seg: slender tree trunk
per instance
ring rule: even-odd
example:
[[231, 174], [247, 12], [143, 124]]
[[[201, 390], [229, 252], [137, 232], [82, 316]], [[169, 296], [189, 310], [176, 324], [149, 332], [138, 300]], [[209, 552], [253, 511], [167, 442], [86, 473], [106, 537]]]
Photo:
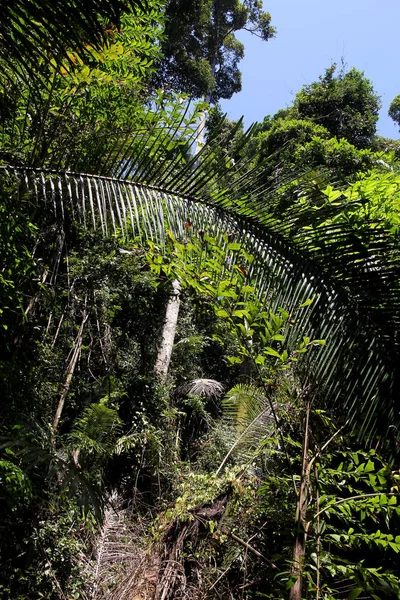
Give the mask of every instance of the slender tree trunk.
[[199, 122], [197, 130], [196, 143], [194, 151], [194, 156], [196, 156], [201, 150], [204, 144], [205, 138], [206, 115], [206, 111], [202, 111], [200, 114], [199, 118]]
[[64, 406], [66, 398], [68, 394], [72, 379], [76, 366], [82, 345], [84, 327], [88, 317], [87, 309], [85, 308], [82, 314], [82, 320], [75, 342], [74, 350], [67, 369], [65, 380], [62, 387], [61, 393], [56, 412], [53, 424], [54, 431], [57, 430]]
[[298, 499], [296, 524], [297, 526], [296, 537], [293, 550], [293, 560], [291, 573], [296, 579], [294, 586], [290, 590], [289, 600], [301, 600], [302, 596], [302, 590], [304, 563], [308, 526], [306, 516], [309, 499], [310, 481], [308, 449], [309, 451], [309, 422], [311, 402], [307, 398], [305, 431], [303, 445], [302, 472]]
[[155, 367], [155, 371], [161, 378], [165, 379], [167, 375], [171, 357], [175, 336], [179, 312], [181, 287], [178, 281], [174, 280], [172, 283], [173, 290], [167, 305], [166, 315], [162, 334], [162, 338]]

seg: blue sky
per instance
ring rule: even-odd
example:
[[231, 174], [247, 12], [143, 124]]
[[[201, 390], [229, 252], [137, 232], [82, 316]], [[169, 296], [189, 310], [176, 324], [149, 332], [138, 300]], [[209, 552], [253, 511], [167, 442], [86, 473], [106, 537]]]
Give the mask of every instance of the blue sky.
[[275, 39], [265, 42], [244, 32], [238, 36], [245, 44], [245, 59], [239, 64], [243, 77], [243, 89], [230, 100], [220, 103], [230, 118], [237, 119], [244, 114], [246, 126], [291, 104], [295, 94], [302, 85], [315, 81], [332, 62], [341, 63], [342, 57], [348, 68], [355, 67], [364, 72], [373, 84], [377, 93], [381, 96], [382, 108], [378, 125], [378, 134], [395, 139], [400, 137], [397, 127], [387, 115], [388, 108], [394, 97], [400, 93], [400, 34], [400, 2], [395, 0], [338, 0], [331, 2], [320, 0], [264, 0], [264, 9], [271, 13], [273, 25], [279, 30]]

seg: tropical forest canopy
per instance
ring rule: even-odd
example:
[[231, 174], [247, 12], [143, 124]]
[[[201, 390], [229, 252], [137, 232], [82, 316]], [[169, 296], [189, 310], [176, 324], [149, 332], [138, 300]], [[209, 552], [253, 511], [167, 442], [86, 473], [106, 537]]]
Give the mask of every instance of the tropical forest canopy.
[[[328, 65], [317, 81], [304, 83], [291, 104], [248, 129], [224, 116], [217, 102], [241, 90], [240, 62], [246, 52], [236, 33], [245, 30], [267, 41], [276, 35], [272, 17], [258, 0], [120, 0], [47, 2], [20, 0], [1, 4], [0, 47], [0, 395], [3, 417], [0, 432], [0, 597], [6, 599], [259, 599], [400, 598], [400, 506], [399, 491], [400, 143], [376, 135], [380, 97], [371, 83], [359, 69]], [[400, 96], [393, 99], [389, 114], [400, 126]]]

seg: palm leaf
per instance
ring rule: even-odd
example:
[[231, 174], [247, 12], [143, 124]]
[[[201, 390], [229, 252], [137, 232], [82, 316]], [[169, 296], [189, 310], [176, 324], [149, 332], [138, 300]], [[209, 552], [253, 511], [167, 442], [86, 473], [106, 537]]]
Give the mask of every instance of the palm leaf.
[[248, 384], [238, 384], [227, 393], [222, 401], [222, 405], [224, 413], [223, 422], [226, 426], [227, 438], [230, 448], [218, 468], [217, 475], [221, 471], [230, 456], [235, 455], [238, 462], [245, 462], [254, 457], [263, 439], [273, 431], [275, 426], [275, 418], [271, 411], [271, 402], [266, 398], [264, 390]]
[[[326, 219], [340, 213], [341, 206], [320, 212], [306, 206], [282, 220], [270, 215], [266, 208], [266, 190], [259, 171], [252, 171], [242, 178], [232, 176], [230, 188], [221, 191], [210, 186], [219, 173], [239, 172], [240, 166], [226, 167], [226, 155], [221, 151], [217, 162], [213, 156], [212, 143], [224, 148], [223, 134], [217, 132], [211, 144], [206, 144], [194, 160], [177, 164], [162, 152], [164, 141], [158, 146], [159, 156], [145, 167], [139, 167], [139, 160], [133, 162], [131, 171], [139, 181], [68, 172], [7, 168], [3, 172], [34, 193], [37, 205], [47, 203], [49, 217], [67, 219], [108, 235], [117, 233], [140, 243], [149, 238], [162, 249], [169, 229], [179, 241], [188, 237], [187, 224], [191, 223], [189, 236], [201, 230], [215, 237], [222, 251], [227, 253], [227, 234], [236, 233], [235, 241], [255, 257], [247, 277], [257, 288], [260, 297], [267, 298], [272, 311], [284, 306], [291, 316], [292, 323], [286, 334], [289, 346], [305, 335], [313, 339], [327, 339], [327, 345], [323, 352], [311, 352], [300, 362], [299, 371], [304, 383], [312, 383], [340, 420], [344, 411], [348, 411], [351, 423], [359, 429], [359, 436], [374, 436], [400, 423], [397, 407], [400, 306], [399, 283], [399, 255], [396, 243], [380, 224], [372, 223], [357, 232], [349, 223], [333, 223]], [[314, 301], [309, 310], [299, 315], [297, 307], [312, 297]], [[125, 160], [114, 163], [113, 171], [124, 176]], [[148, 143], [142, 136], [134, 149], [140, 154], [141, 143], [144, 151]], [[251, 133], [243, 134], [244, 144]], [[231, 256], [232, 264], [239, 258]]]
[[189, 383], [182, 387], [182, 391], [189, 395], [202, 396], [209, 398], [216, 398], [222, 393], [224, 389], [222, 384], [216, 380], [204, 378], [199, 378], [191, 381]]
[[115, 490], [111, 495], [104, 513], [103, 523], [95, 540], [94, 548], [95, 564], [91, 566], [93, 570], [93, 589], [90, 596], [91, 600], [104, 598], [105, 594], [109, 597], [116, 580], [120, 579], [122, 567], [125, 572], [131, 573], [140, 562], [144, 551], [140, 545], [142, 538], [138, 530], [138, 525], [134, 528], [135, 522], [132, 518], [131, 509], [127, 509]]
[[21, 75], [26, 74], [35, 80], [40, 76], [36, 66], [41, 63], [50, 64], [50, 58], [68, 59], [68, 48], [87, 54], [89, 45], [97, 48], [106, 41], [106, 28], [119, 25], [122, 12], [147, 7], [147, 0], [86, 0], [82, 2], [78, 0], [51, 0], [14, 0], [10, 2], [4, 0], [0, 1], [0, 55], [13, 71]]

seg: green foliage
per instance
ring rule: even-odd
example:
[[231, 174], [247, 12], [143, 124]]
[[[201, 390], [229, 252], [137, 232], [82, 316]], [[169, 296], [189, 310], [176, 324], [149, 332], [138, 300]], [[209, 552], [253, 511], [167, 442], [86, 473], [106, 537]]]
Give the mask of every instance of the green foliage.
[[[2, 502], [8, 504], [12, 511], [15, 512], [21, 509], [21, 504], [28, 503], [32, 496], [32, 486], [30, 481], [25, 472], [16, 464], [10, 460], [2, 459], [0, 461], [0, 475], [1, 497]], [[5, 451], [9, 457], [15, 457], [15, 454], [11, 448], [6, 448]]]
[[266, 41], [275, 35], [275, 30], [271, 25], [271, 16], [262, 9], [262, 3], [257, 0], [217, 0], [212, 2], [207, 0], [190, 4], [181, 0], [171, 0], [167, 3], [165, 37], [161, 47], [163, 56], [158, 65], [158, 71], [155, 80], [158, 86], [166, 84], [176, 90], [187, 93], [196, 98], [203, 97], [210, 98], [213, 103], [220, 98], [229, 98], [241, 89], [241, 74], [237, 65], [244, 56], [244, 45], [234, 37], [237, 31], [246, 30]]
[[365, 227], [368, 221], [374, 221], [376, 226], [386, 230], [392, 236], [397, 240], [399, 235], [399, 211], [400, 207], [399, 190], [400, 179], [397, 171], [387, 171], [385, 174], [378, 170], [373, 170], [368, 174], [361, 177], [343, 193], [344, 197], [348, 204], [348, 209], [343, 211], [343, 217], [360, 228]]
[[[12, 64], [14, 70], [21, 76], [30, 77], [34, 86], [37, 75], [37, 64], [50, 57], [56, 57], [57, 61], [67, 57], [68, 48], [72, 48], [83, 54], [90, 54], [92, 46], [97, 47], [106, 41], [107, 37], [104, 26], [104, 22], [111, 22], [115, 27], [119, 26], [122, 12], [131, 9], [143, 8], [147, 3], [134, 0], [111, 2], [104, 0], [100, 2], [88, 0], [83, 7], [74, 0], [67, 2], [54, 1], [50, 6], [42, 0], [31, 2], [24, 0], [19, 0], [11, 6], [3, 6], [0, 30], [1, 37], [0, 52], [1, 59]], [[7, 74], [2, 73], [3, 77], [7, 78]]]
[[83, 555], [86, 539], [81, 535], [82, 523], [74, 517], [73, 512], [66, 515], [60, 514], [58, 510], [54, 510], [45, 517], [39, 516], [37, 525], [30, 533], [26, 532], [20, 548], [20, 554], [25, 557], [25, 566], [22, 561], [19, 568], [10, 569], [10, 564], [6, 564], [6, 571], [3, 575], [2, 581], [9, 577], [7, 585], [0, 583], [0, 594], [5, 598], [14, 598], [20, 600], [24, 598], [41, 599], [56, 599], [66, 597], [73, 599], [81, 598], [89, 590], [90, 578], [90, 570], [86, 564], [85, 568], [78, 559]]
[[[285, 349], [283, 343], [286, 337], [282, 334], [288, 329], [290, 319], [288, 312], [281, 307], [276, 314], [268, 307], [268, 298], [260, 295], [252, 284], [250, 273], [254, 257], [245, 251], [241, 244], [227, 240], [226, 249], [221, 248], [216, 239], [204, 234], [198, 239], [192, 237], [189, 243], [183, 244], [175, 242], [171, 261], [164, 262], [158, 254], [153, 244], [147, 256], [151, 270], [157, 274], [163, 273], [167, 276], [179, 279], [183, 288], [188, 287], [212, 303], [216, 316], [235, 337], [237, 345], [237, 356], [227, 357], [230, 364], [240, 364], [246, 359], [251, 358], [255, 364], [264, 367], [267, 361], [279, 370], [285, 370], [293, 363], [297, 362], [298, 356], [306, 352], [307, 347], [324, 344], [323, 340], [311, 340], [305, 337], [296, 347]], [[313, 301], [306, 301], [301, 308], [307, 308]], [[190, 253], [191, 263], [186, 262]]]
[[294, 107], [295, 113], [301, 118], [315, 121], [329, 131], [332, 137], [344, 138], [357, 148], [367, 148], [375, 134], [380, 102], [370, 82], [363, 73], [353, 68], [346, 73], [343, 69], [335, 78], [336, 65], [334, 63], [317, 82], [304, 87], [296, 96]]
[[[324, 186], [325, 182], [314, 182], [314, 189], [308, 193], [306, 189], [299, 195], [298, 206], [291, 209], [292, 214], [306, 207], [313, 210], [316, 217], [314, 232], [318, 236], [318, 229], [333, 224], [347, 224], [360, 239], [372, 226], [375, 231], [384, 230], [386, 235], [394, 240], [398, 240], [399, 182], [398, 172], [387, 169], [385, 173], [380, 169], [372, 169], [367, 173], [360, 173], [355, 180], [346, 187]], [[392, 252], [396, 252], [395, 245]]]
[[[341, 451], [323, 456], [318, 466], [317, 484], [319, 489], [319, 496], [312, 523], [317, 532], [317, 542], [321, 542], [321, 547], [316, 550], [322, 554], [311, 557], [310, 573], [314, 562], [325, 580], [321, 589], [331, 594], [345, 586], [349, 589], [352, 597], [357, 597], [363, 593], [379, 598], [382, 593], [387, 597], [397, 597], [399, 590], [399, 580], [396, 572], [397, 556], [400, 551], [400, 538], [392, 533], [397, 531], [399, 512], [398, 501], [397, 476], [373, 450], [368, 453], [360, 451], [354, 452]], [[352, 557], [353, 552], [358, 550], [359, 564], [354, 564]], [[380, 554], [379, 567], [374, 566], [374, 553]], [[340, 486], [340, 499], [337, 491]]]
[[[2, 512], [1, 527], [14, 532], [10, 539], [2, 539], [0, 546], [1, 559], [9, 562], [10, 569], [16, 567], [14, 557], [22, 553], [21, 570], [13, 577], [15, 596], [19, 593], [34, 597], [36, 592], [27, 592], [25, 588], [42, 590], [44, 597], [53, 597], [49, 582], [61, 577], [58, 566], [40, 567], [46, 575], [36, 578], [29, 565], [40, 563], [41, 546], [22, 543], [24, 537], [35, 536], [34, 530], [38, 525], [39, 511], [45, 521], [56, 496], [62, 519], [71, 510], [78, 520], [83, 516], [86, 523], [101, 519], [109, 488], [118, 485], [133, 485], [139, 469], [146, 469], [150, 477], [157, 477], [163, 458], [168, 456], [169, 445], [163, 442], [167, 436], [161, 429], [165, 402], [151, 373], [157, 348], [158, 332], [162, 325], [165, 297], [162, 288], [156, 293], [153, 277], [147, 270], [142, 253], [124, 247], [116, 240], [104, 240], [89, 236], [79, 238], [75, 252], [70, 245], [67, 257], [46, 254], [44, 246], [49, 240], [41, 237], [36, 251], [47, 262], [52, 278], [44, 289], [40, 301], [34, 304], [24, 328], [24, 347], [31, 351], [11, 361], [6, 355], [1, 363], [3, 414], [2, 447], [6, 453], [1, 460], [2, 500], [7, 509]], [[58, 433], [50, 427], [66, 374], [66, 370], [85, 306], [88, 313], [79, 360], [71, 382]], [[73, 540], [67, 530], [60, 538], [60, 546], [53, 550], [56, 557], [62, 546]], [[60, 585], [67, 595], [73, 583], [66, 565], [65, 581]], [[57, 538], [57, 534], [47, 543], [46, 552], [51, 553]], [[9, 573], [8, 569], [1, 581], [4, 586]], [[145, 463], [140, 462], [145, 447]], [[25, 425], [12, 428], [16, 422]]]
[[[262, 164], [265, 168], [258, 179], [263, 186], [263, 201], [271, 213], [280, 218], [283, 211], [297, 203], [302, 187], [311, 189], [315, 181], [345, 185], [354, 180], [359, 172], [367, 172], [372, 168], [381, 168], [384, 172], [392, 160], [389, 153], [393, 150], [389, 144], [377, 143], [375, 128], [380, 104], [371, 84], [362, 73], [353, 68], [347, 72], [343, 69], [335, 76], [336, 66], [332, 65], [319, 81], [303, 87], [298, 93], [292, 106], [269, 117], [255, 127], [253, 138], [242, 151], [252, 167]], [[240, 169], [240, 176], [244, 176], [245, 170]]]
[[24, 296], [32, 293], [37, 284], [35, 280], [36, 266], [30, 250], [34, 243], [37, 233], [37, 228], [31, 221], [17, 197], [15, 191], [6, 186], [0, 186], [0, 253], [2, 257], [2, 268], [0, 274], [0, 326], [3, 346], [8, 346], [10, 341], [5, 331], [11, 326], [24, 307]]
[[394, 121], [397, 125], [400, 125], [400, 96], [396, 96], [392, 102], [391, 102], [388, 113], [389, 115]]
[[236, 471], [233, 469], [226, 472], [222, 478], [215, 474], [201, 473], [190, 471], [182, 474], [181, 481], [177, 491], [179, 495], [176, 499], [174, 507], [170, 509], [164, 514], [160, 515], [160, 523], [157, 529], [162, 531], [168, 525], [171, 520], [176, 519], [183, 521], [188, 519], [193, 521], [193, 516], [189, 512], [200, 505], [206, 505], [212, 503], [214, 499], [221, 495], [236, 477]]
[[331, 173], [341, 178], [351, 175], [358, 172], [366, 172], [372, 168], [382, 157], [378, 155], [374, 155], [369, 149], [360, 150], [343, 138], [339, 140], [335, 138], [331, 138], [327, 140], [314, 136], [312, 140], [296, 148], [294, 160], [297, 165], [305, 164], [309, 167], [327, 167]]
[[147, 83], [153, 71], [152, 63], [159, 55], [159, 43], [162, 27], [160, 19], [160, 2], [155, 0], [148, 4], [147, 10], [123, 16], [120, 29], [111, 24], [108, 33], [109, 44], [91, 51], [89, 58], [71, 50], [65, 60], [42, 58], [35, 67], [44, 79], [32, 90], [29, 81], [23, 84], [18, 77], [11, 73], [7, 81], [0, 90], [2, 127], [0, 139], [2, 155], [8, 162], [21, 161], [26, 165], [35, 166], [46, 164], [54, 167], [61, 164], [65, 167], [88, 172], [99, 172], [102, 163], [118, 150], [124, 155], [121, 145], [122, 135], [131, 139], [132, 130], [148, 126], [148, 121], [152, 119], [152, 113], [148, 114], [150, 98], [146, 100], [143, 95], [147, 90]]
[[[309, 455], [310, 474], [306, 529], [305, 584], [303, 593], [310, 597], [334, 598], [338, 593], [355, 598], [359, 595], [367, 595], [374, 598], [396, 598], [399, 591], [398, 566], [397, 556], [400, 551], [400, 538], [396, 537], [399, 517], [397, 475], [374, 451], [367, 452], [360, 450], [341, 450], [335, 442], [336, 449], [317, 449]], [[285, 560], [290, 562], [290, 549], [288, 545], [293, 524], [287, 513], [292, 513], [295, 499], [291, 487], [291, 475], [285, 463], [278, 467], [276, 460], [269, 463], [269, 475], [258, 491], [262, 499], [264, 509], [271, 519], [278, 523], [274, 537], [266, 540], [268, 552], [274, 554], [274, 560], [281, 572], [275, 575], [275, 592], [264, 597], [284, 597], [285, 587], [289, 587], [295, 582], [284, 568]], [[294, 455], [296, 447], [291, 438], [285, 437], [293, 467], [296, 462]], [[272, 448], [272, 456], [277, 451]], [[271, 456], [271, 448], [267, 451]]]
[[260, 149], [261, 157], [270, 155], [278, 151], [283, 151], [283, 155], [289, 157], [297, 147], [309, 143], [315, 137], [326, 139], [329, 135], [328, 130], [322, 125], [307, 119], [286, 118], [274, 120], [270, 129], [261, 136], [260, 145]]
[[80, 460], [83, 455], [94, 455], [99, 460], [105, 459], [113, 452], [116, 442], [121, 430], [121, 421], [116, 410], [109, 408], [103, 404], [93, 404], [89, 407], [85, 409], [79, 419], [75, 422], [69, 435], [69, 441], [73, 448], [80, 451]]

